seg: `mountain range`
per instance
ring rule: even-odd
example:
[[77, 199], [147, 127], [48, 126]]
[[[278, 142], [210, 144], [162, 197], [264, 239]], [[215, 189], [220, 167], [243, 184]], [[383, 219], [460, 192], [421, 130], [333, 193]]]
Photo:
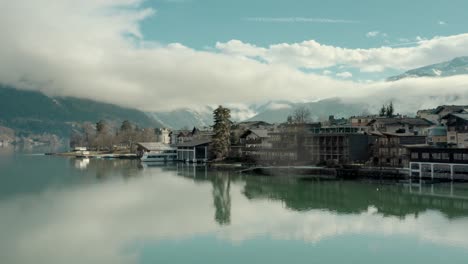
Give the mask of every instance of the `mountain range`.
[[[345, 117], [353, 115], [357, 115], [369, 112], [369, 106], [364, 104], [356, 103], [347, 103], [337, 97], [333, 99], [327, 99], [314, 102], [305, 102], [297, 103], [283, 100], [275, 101], [270, 101], [263, 104], [254, 104], [241, 107], [230, 106], [232, 121], [263, 121], [271, 123], [276, 123], [285, 122], [295, 109], [301, 106], [304, 106], [311, 111], [311, 119], [316, 121], [328, 119], [331, 114], [337, 117]], [[212, 113], [215, 108], [207, 106], [201, 110], [187, 109], [182, 109], [169, 112], [152, 112], [147, 114], [156, 120], [164, 126], [176, 129], [182, 128], [201, 127], [210, 126], [213, 122]]]
[[95, 123], [102, 119], [117, 123], [121, 123], [124, 120], [130, 120], [137, 125], [143, 127], [161, 127], [160, 123], [138, 110], [118, 106], [89, 100], [70, 97], [49, 97], [40, 92], [20, 90], [5, 86], [0, 86], [0, 126], [11, 128], [19, 135], [23, 135], [49, 133], [58, 135], [64, 137], [68, 137], [74, 124], [85, 122], [91, 122]]
[[387, 81], [397, 81], [403, 79], [409, 78], [428, 77], [446, 77], [458, 75], [468, 74], [468, 56], [463, 57], [457, 57], [452, 60], [419, 68], [408, 71], [400, 75], [394, 76], [387, 79]]

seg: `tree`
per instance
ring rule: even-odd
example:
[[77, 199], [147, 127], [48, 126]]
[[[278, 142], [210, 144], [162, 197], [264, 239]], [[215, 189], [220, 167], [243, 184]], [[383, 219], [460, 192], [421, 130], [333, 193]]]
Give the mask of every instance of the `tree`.
[[221, 159], [225, 158], [229, 151], [230, 145], [231, 123], [230, 119], [231, 115], [230, 114], [230, 109], [219, 106], [213, 113], [214, 119], [213, 132], [214, 130], [213, 143], [213, 150], [215, 154], [217, 159]]
[[298, 107], [293, 111], [292, 118], [293, 123], [298, 124], [303, 124], [307, 123], [311, 121], [311, 113], [309, 109], [304, 105]]
[[288, 124], [292, 124], [293, 122], [293, 118], [290, 114], [287, 118], [287, 122]]
[[87, 148], [92, 147], [92, 146], [94, 143], [96, 135], [95, 131], [96, 132], [94, 127], [92, 123], [88, 122], [86, 122], [82, 124], [82, 128], [84, 136], [84, 141]]
[[386, 116], [389, 117], [393, 117], [394, 115], [394, 111], [393, 102], [390, 102], [386, 109]]
[[386, 114], [387, 110], [385, 105], [382, 105], [382, 106], [379, 112], [379, 116], [382, 117], [386, 116]]
[[131, 125], [130, 121], [126, 120], [124, 121], [123, 121], [121, 126], [120, 129], [121, 132], [127, 132], [132, 130], [133, 128], [132, 123]]
[[394, 116], [394, 109], [393, 102], [391, 102], [387, 105], [383, 104], [379, 112], [379, 116], [382, 117], [388, 117], [390, 118]]
[[96, 124], [96, 131], [99, 133], [103, 133], [107, 132], [108, 128], [108, 125], [106, 121], [105, 120], [101, 120], [97, 123]]

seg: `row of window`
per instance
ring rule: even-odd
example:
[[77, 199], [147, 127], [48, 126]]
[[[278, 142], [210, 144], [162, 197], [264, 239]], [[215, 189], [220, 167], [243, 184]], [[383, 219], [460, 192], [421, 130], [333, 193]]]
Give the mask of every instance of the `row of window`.
[[[448, 153], [421, 153], [421, 159], [430, 160], [428, 159], [443, 160], [450, 160], [450, 154]], [[463, 161], [468, 161], [468, 153], [455, 153], [453, 154], [453, 158], [454, 160]], [[411, 158], [414, 159], [419, 159], [419, 153], [415, 152], [413, 153], [411, 153]]]

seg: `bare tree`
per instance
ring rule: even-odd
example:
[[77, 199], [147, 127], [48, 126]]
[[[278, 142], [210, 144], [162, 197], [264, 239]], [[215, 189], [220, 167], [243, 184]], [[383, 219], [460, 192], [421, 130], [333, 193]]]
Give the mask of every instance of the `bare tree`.
[[292, 115], [292, 121], [296, 124], [303, 124], [307, 123], [311, 121], [311, 113], [309, 109], [304, 105], [302, 105], [295, 108]]

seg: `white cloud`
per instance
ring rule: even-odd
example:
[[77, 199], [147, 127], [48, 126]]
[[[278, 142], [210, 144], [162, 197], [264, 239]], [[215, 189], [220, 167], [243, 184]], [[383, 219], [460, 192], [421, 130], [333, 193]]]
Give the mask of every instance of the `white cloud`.
[[386, 69], [392, 69], [405, 70], [453, 59], [454, 57], [468, 55], [468, 34], [461, 34], [447, 37], [438, 37], [428, 40], [419, 36], [415, 39], [418, 41], [414, 47], [385, 47], [365, 49], [351, 49], [325, 45], [319, 43], [313, 40], [306, 41], [299, 43], [284, 43], [271, 45], [265, 48], [234, 40], [224, 43], [217, 43], [216, 47], [223, 52], [240, 56], [245, 53], [251, 56], [258, 56], [262, 58], [270, 64], [283, 64], [295, 67], [316, 68], [324, 68], [339, 65], [345, 65], [358, 68], [364, 71], [382, 71]]
[[441, 25], [446, 25], [446, 22], [444, 21], [438, 21], [438, 24]]
[[344, 24], [353, 23], [358, 23], [358, 21], [350, 20], [339, 19], [321, 18], [299, 17], [247, 17], [242, 19], [242, 20], [252, 22], [278, 23], [330, 23], [334, 24], [339, 23], [346, 23]]
[[[83, 97], [148, 110], [168, 110], [176, 108], [233, 103], [252, 103], [268, 100], [313, 100], [318, 98], [339, 97], [365, 98], [377, 90], [383, 93], [395, 88], [397, 84], [383, 83], [364, 84], [356, 82], [338, 80], [318, 74], [305, 73], [297, 68], [325, 69], [334, 66], [353, 67], [369, 72], [390, 69], [407, 69], [442, 61], [468, 54], [468, 34], [422, 40], [416, 47], [392, 48], [352, 49], [320, 44], [313, 40], [296, 43], [283, 43], [262, 47], [236, 40], [217, 44], [215, 51], [197, 51], [178, 43], [166, 45], [146, 41], [139, 29], [139, 23], [156, 11], [142, 8], [140, 0], [87, 0], [83, 1], [61, 0], [30, 1], [26, 0], [2, 1], [0, 9], [0, 30], [2, 37], [0, 44], [0, 82], [24, 89], [39, 90], [51, 95]], [[419, 80], [397, 83], [418, 96], [439, 96], [445, 94], [461, 93], [460, 98], [465, 98], [467, 80], [460, 78], [444, 78], [438, 81]], [[253, 113], [244, 112], [245, 117]]]
[[336, 76], [342, 78], [351, 78], [353, 76], [352, 73], [348, 72], [339, 72], [341, 73], [337, 73]]
[[366, 32], [366, 37], [370, 38], [381, 37], [385, 38], [389, 36], [387, 35], [389, 34], [378, 31], [372, 31], [367, 33]]
[[329, 70], [325, 70], [321, 73], [324, 75], [330, 75], [332, 72]]

